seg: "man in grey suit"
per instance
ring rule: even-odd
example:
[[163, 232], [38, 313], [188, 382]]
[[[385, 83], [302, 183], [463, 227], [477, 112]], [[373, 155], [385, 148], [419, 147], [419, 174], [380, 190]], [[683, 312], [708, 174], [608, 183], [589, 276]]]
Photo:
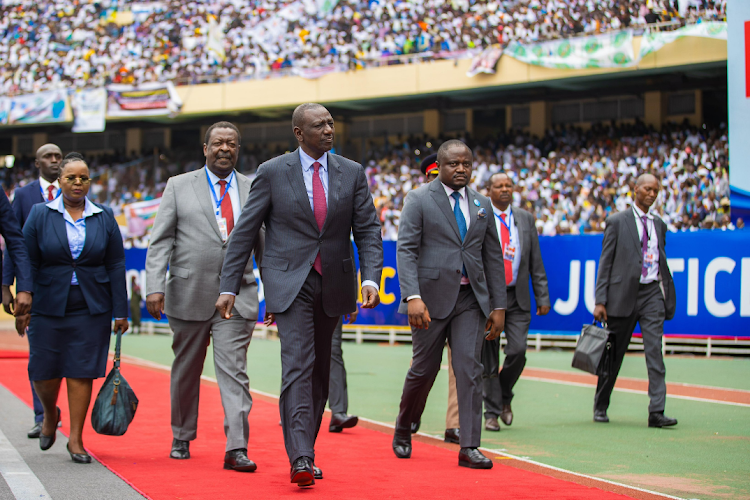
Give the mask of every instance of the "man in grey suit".
[[540, 249], [534, 216], [525, 210], [511, 206], [514, 186], [511, 178], [503, 171], [491, 176], [489, 180], [489, 193], [494, 215], [493, 219], [500, 237], [507, 289], [507, 306], [505, 318], [505, 335], [507, 341], [503, 366], [499, 371], [499, 357], [500, 339], [486, 340], [482, 348], [483, 380], [483, 392], [485, 411], [485, 430], [500, 431], [498, 416], [506, 426], [511, 426], [513, 418], [511, 403], [513, 396], [513, 388], [525, 367], [528, 332], [531, 318], [531, 303], [529, 287], [529, 277], [531, 280], [537, 305], [536, 314], [542, 316], [550, 311], [548, 284]]
[[216, 307], [224, 317], [230, 318], [235, 293], [242, 297], [245, 291], [241, 289], [242, 274], [260, 232], [261, 224], [265, 221], [267, 249], [261, 265], [267, 310], [275, 315], [281, 343], [282, 385], [279, 403], [286, 449], [291, 466], [291, 483], [309, 487], [323, 474], [315, 465], [314, 447], [328, 396], [333, 331], [341, 316], [356, 310], [357, 275], [350, 237], [352, 233], [358, 250], [362, 282], [362, 308], [373, 308], [379, 303], [378, 286], [382, 272], [383, 256], [380, 226], [363, 167], [359, 164], [329, 152], [334, 141], [334, 121], [327, 109], [319, 104], [307, 103], [296, 108], [292, 117], [293, 131], [299, 144], [298, 150], [270, 160], [259, 167], [222, 268], [220, 292]]
[[[250, 189], [250, 180], [234, 170], [240, 146], [240, 131], [230, 122], [218, 122], [209, 127], [205, 136], [204, 151], [206, 166], [199, 170], [170, 178], [166, 186], [153, 228], [146, 260], [147, 284], [147, 309], [158, 320], [164, 311], [174, 334], [172, 348], [175, 356], [171, 374], [171, 418], [173, 441], [170, 457], [176, 459], [189, 459], [189, 441], [196, 439], [200, 380], [208, 345], [212, 337], [216, 375], [225, 415], [224, 428], [227, 439], [224, 469], [251, 472], [257, 467], [247, 456], [249, 429], [248, 416], [252, 406], [247, 373], [247, 352], [258, 313], [257, 285], [251, 262], [240, 270], [239, 285], [244, 293], [234, 306], [232, 319], [225, 318], [216, 311], [213, 304], [219, 292], [219, 278], [227, 247], [234, 237], [234, 228]], [[253, 247], [258, 263], [262, 262], [263, 238], [258, 238]], [[164, 282], [168, 266], [170, 277]]]
[[348, 415], [348, 400], [347, 377], [343, 356], [342, 344], [343, 328], [343, 320], [346, 319], [349, 325], [355, 322], [358, 314], [358, 310], [356, 310], [340, 319], [333, 332], [332, 342], [331, 363], [329, 387], [329, 395], [328, 402], [332, 415], [329, 427], [329, 432], [340, 433], [346, 428], [351, 428], [357, 425], [358, 421], [358, 417], [354, 415]]
[[636, 324], [640, 323], [649, 382], [648, 392], [650, 399], [648, 425], [652, 427], [676, 426], [677, 420], [664, 415], [666, 393], [665, 372], [662, 350], [663, 322], [674, 317], [676, 305], [675, 290], [665, 251], [667, 225], [649, 209], [656, 199], [660, 188], [659, 181], [652, 174], [643, 174], [637, 179], [634, 205], [629, 209], [607, 218], [597, 276], [594, 316], [597, 320], [607, 322], [611, 332], [610, 341], [612, 347], [605, 353], [595, 395], [594, 422], [609, 422], [607, 411], [614, 385]]
[[483, 339], [497, 339], [503, 330], [506, 304], [505, 278], [500, 245], [492, 214], [490, 201], [469, 187], [473, 163], [472, 151], [461, 141], [450, 140], [439, 146], [438, 157], [439, 175], [437, 179], [408, 193], [401, 215], [397, 248], [397, 262], [402, 302], [399, 312], [408, 314], [412, 329], [413, 363], [406, 376], [393, 441], [393, 450], [398, 458], [411, 457], [411, 423], [419, 420], [426, 400], [440, 367], [443, 348], [447, 339], [452, 351], [452, 362], [456, 378], [460, 426], [458, 465], [489, 470], [493, 463], [478, 450], [481, 436], [481, 373], [480, 355]]

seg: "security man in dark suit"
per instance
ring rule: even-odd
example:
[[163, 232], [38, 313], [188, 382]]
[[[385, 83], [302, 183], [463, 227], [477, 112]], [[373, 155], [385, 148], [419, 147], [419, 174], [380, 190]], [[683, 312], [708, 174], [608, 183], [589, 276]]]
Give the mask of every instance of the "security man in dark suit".
[[[26, 185], [15, 190], [12, 209], [22, 229], [33, 206], [39, 203], [53, 201], [59, 193], [59, 169], [63, 158], [60, 148], [54, 144], [45, 144], [38, 149], [36, 153], [35, 165], [39, 171], [40, 177]], [[6, 313], [13, 314], [14, 298], [10, 288], [16, 277], [13, 260], [6, 248], [4, 255], [4, 264], [2, 272], [2, 297], [3, 307]], [[31, 383], [34, 410], [35, 416], [35, 424], [27, 434], [30, 439], [39, 438], [44, 414], [43, 407]]]
[[498, 375], [500, 339], [485, 340], [482, 351], [483, 377], [483, 395], [485, 410], [485, 430], [500, 431], [498, 415], [504, 424], [510, 426], [513, 419], [511, 404], [514, 386], [525, 367], [528, 332], [531, 319], [529, 284], [530, 277], [536, 300], [536, 315], [544, 316], [550, 311], [550, 301], [547, 278], [540, 249], [534, 216], [526, 211], [511, 205], [514, 186], [511, 178], [503, 171], [490, 176], [489, 193], [492, 204], [497, 231], [502, 245], [507, 291], [507, 304], [505, 326], [506, 345], [505, 350], [506, 355], [502, 369]]
[[615, 214], [607, 218], [597, 276], [594, 316], [599, 321], [607, 322], [612, 346], [603, 362], [604, 369], [599, 377], [595, 398], [594, 422], [610, 422], [607, 413], [611, 394], [636, 324], [640, 323], [649, 382], [648, 392], [650, 399], [648, 425], [652, 427], [676, 426], [677, 420], [664, 415], [666, 393], [665, 372], [662, 350], [663, 322], [674, 317], [676, 305], [675, 290], [665, 251], [667, 225], [649, 209], [656, 199], [660, 188], [659, 180], [651, 174], [642, 174], [637, 180], [635, 191], [635, 203], [631, 209]]

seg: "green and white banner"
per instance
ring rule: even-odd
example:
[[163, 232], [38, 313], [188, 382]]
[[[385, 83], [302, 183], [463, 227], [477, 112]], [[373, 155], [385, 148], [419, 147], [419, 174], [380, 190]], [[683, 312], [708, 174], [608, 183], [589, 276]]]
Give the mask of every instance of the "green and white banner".
[[624, 30], [616, 33], [556, 40], [531, 44], [521, 44], [517, 42], [511, 42], [505, 51], [506, 54], [524, 63], [551, 68], [574, 69], [626, 67], [636, 64], [633, 48], [633, 30]]
[[643, 35], [640, 48], [639, 59], [643, 58], [649, 53], [657, 51], [665, 45], [673, 42], [680, 38], [687, 36], [720, 39], [727, 40], [727, 22], [701, 22], [701, 23], [688, 26], [672, 31], [647, 33]]

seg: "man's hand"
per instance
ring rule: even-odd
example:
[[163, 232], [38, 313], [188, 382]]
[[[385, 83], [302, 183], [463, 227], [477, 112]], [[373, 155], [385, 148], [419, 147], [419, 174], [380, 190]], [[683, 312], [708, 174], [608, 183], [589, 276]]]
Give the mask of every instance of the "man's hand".
[[14, 315], [22, 316], [30, 313], [32, 302], [32, 296], [30, 292], [21, 291], [17, 293], [15, 300], [15, 311]]
[[596, 304], [593, 314], [595, 319], [598, 321], [602, 322], [606, 322], [608, 317], [607, 318], [607, 313], [606, 308], [604, 304]]
[[538, 306], [537, 308], [536, 315], [540, 316], [544, 316], [548, 314], [550, 310], [550, 306]]
[[146, 306], [148, 311], [156, 320], [160, 320], [164, 309], [164, 294], [160, 293], [154, 293], [147, 296], [146, 301]]
[[493, 340], [499, 338], [504, 328], [505, 318], [505, 310], [493, 310], [490, 315], [486, 323], [485, 327], [485, 331], [489, 332], [485, 338], [487, 340]]
[[113, 331], [116, 333], [124, 334], [129, 328], [129, 324], [127, 319], [116, 319], [114, 325]]
[[[232, 316], [232, 311], [235, 301], [236, 296], [229, 294], [223, 294], [219, 296], [219, 297], [215, 305], [216, 308], [219, 312], [222, 318], [226, 319], [230, 319]], [[269, 318], [267, 314], [266, 319]]]
[[420, 329], [428, 329], [431, 319], [427, 307], [420, 297], [408, 301], [408, 313], [409, 323], [413, 328]]
[[22, 337], [24, 336], [29, 325], [31, 314], [26, 314], [24, 315], [18, 315], [15, 320], [17, 333]]
[[274, 314], [267, 311], [266, 311], [264, 315], [264, 325], [267, 327], [272, 325], [275, 321], [275, 316]]
[[356, 321], [358, 314], [358, 310], [356, 310], [352, 312], [352, 313], [344, 315], [344, 318], [347, 323], [350, 324], [354, 323]]
[[4, 311], [8, 314], [14, 315], [14, 298], [9, 285], [2, 285], [2, 302]]
[[363, 300], [362, 307], [368, 309], [376, 307], [380, 302], [379, 294], [376, 288], [370, 285], [362, 286], [362, 298]]

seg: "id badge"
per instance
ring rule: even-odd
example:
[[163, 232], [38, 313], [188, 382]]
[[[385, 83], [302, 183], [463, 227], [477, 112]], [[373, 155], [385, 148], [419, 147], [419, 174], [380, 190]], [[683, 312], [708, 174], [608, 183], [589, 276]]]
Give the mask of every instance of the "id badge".
[[650, 268], [656, 265], [657, 260], [658, 258], [656, 253], [650, 252], [646, 252], [644, 259], [644, 264], [645, 262], [646, 267]]
[[217, 221], [222, 241], [226, 242], [228, 238], [228, 229], [227, 222], [226, 218], [220, 217], [222, 218], [217, 218]]
[[513, 261], [515, 256], [516, 250], [515, 246], [514, 246], [509, 243], [509, 244], [505, 246], [504, 252], [503, 256], [505, 260]]

